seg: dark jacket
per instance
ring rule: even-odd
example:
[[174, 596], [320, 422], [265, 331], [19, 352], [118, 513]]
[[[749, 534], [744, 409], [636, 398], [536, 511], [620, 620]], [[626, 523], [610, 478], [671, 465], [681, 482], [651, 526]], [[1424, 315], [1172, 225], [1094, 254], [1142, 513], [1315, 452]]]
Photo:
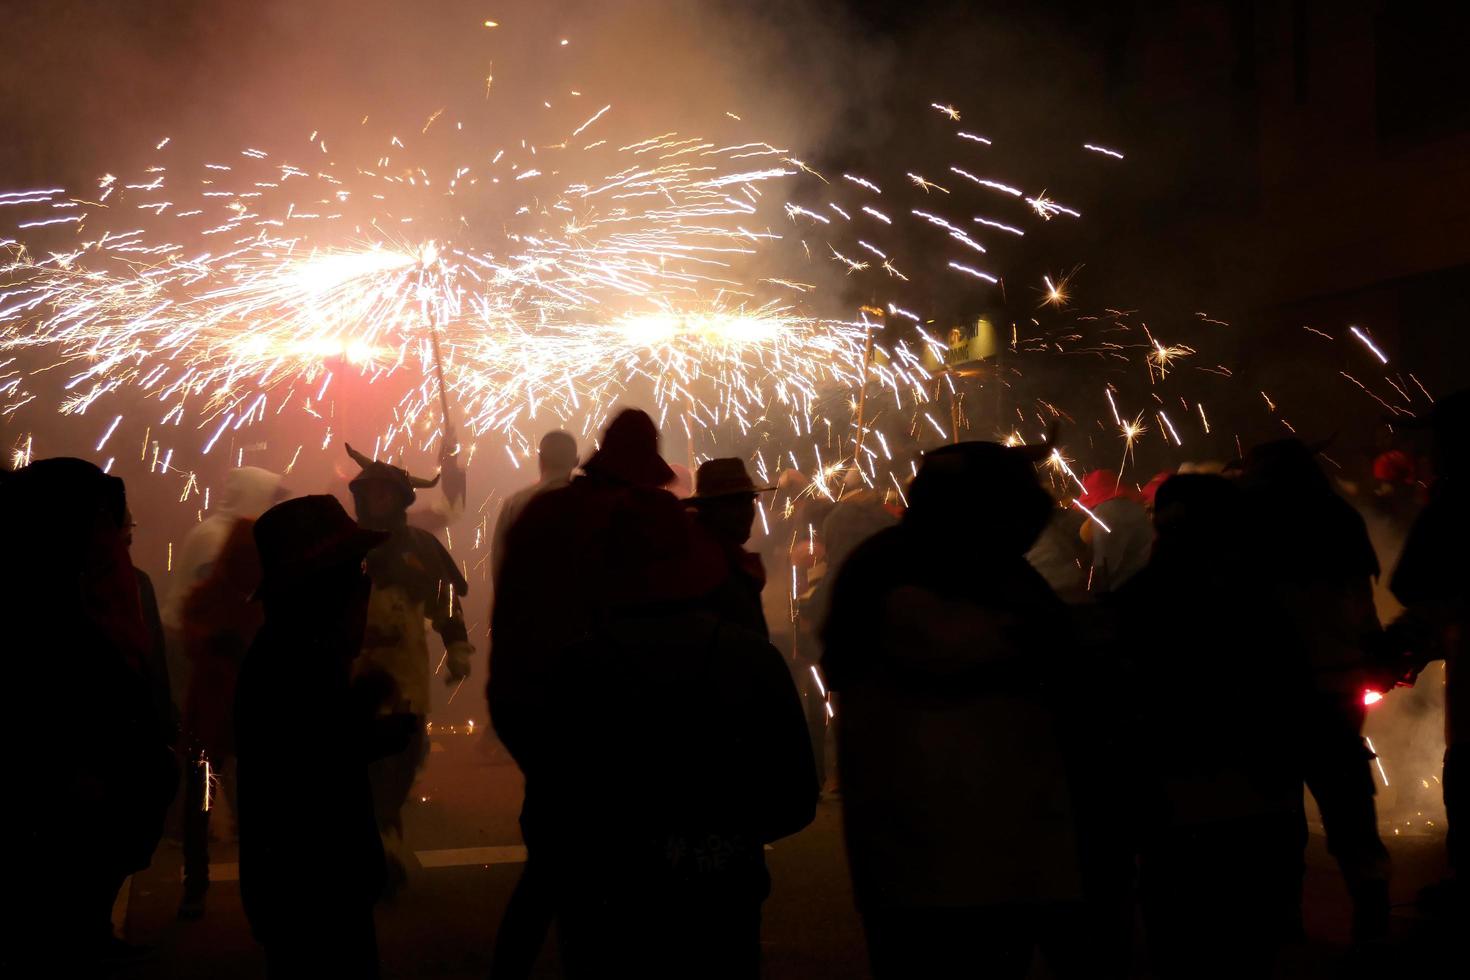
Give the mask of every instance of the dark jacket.
[[369, 909], [383, 884], [383, 852], [375, 819], [367, 764], [386, 747], [375, 744], [369, 711], [349, 701], [349, 658], [310, 630], [268, 621], [253, 642], [239, 673], [235, 710], [242, 899], [255, 937], [269, 944], [273, 924], [311, 918], [321, 910], [353, 905]]
[[[799, 699], [782, 656], [759, 636], [725, 623], [693, 602], [622, 610], [560, 656], [555, 681], [557, 734], [546, 757], [536, 825], [549, 829], [573, 888], [618, 891], [632, 881], [693, 884], [702, 882], [766, 892], [763, 845], [803, 829], [814, 817], [818, 791], [811, 745]], [[616, 766], [597, 748], [616, 746]]]
[[551, 679], [557, 652], [585, 635], [604, 618], [610, 596], [620, 584], [607, 579], [613, 560], [614, 515], [650, 495], [674, 501], [665, 491], [632, 486], [584, 474], [565, 487], [534, 496], [507, 534], [505, 553], [491, 611], [490, 677], [486, 689], [495, 731], [527, 776], [534, 779], [535, 754], [547, 723], [557, 709], [558, 696]]
[[725, 621], [769, 640], [770, 634], [761, 597], [766, 583], [766, 572], [761, 557], [738, 546], [722, 544], [721, 549], [724, 554], [729, 573], [722, 585], [709, 597], [709, 604], [713, 611]]
[[1063, 693], [1055, 680], [1070, 673], [1071, 646], [1065, 608], [1023, 557], [978, 554], [940, 542], [924, 543], [906, 524], [875, 534], [855, 550], [838, 573], [824, 635], [823, 670], [838, 698], [836, 715], [845, 825], [854, 885], [860, 906], [963, 906], [1074, 900], [1082, 894], [1076, 800], [1069, 784]]
[[[1130, 666], [1129, 702], [1136, 706], [1133, 742], [1124, 749], [1138, 792], [1139, 819], [1133, 827], [1146, 838], [1164, 829], [1191, 829], [1207, 823], [1296, 813], [1302, 805], [1304, 712], [1312, 694], [1312, 671], [1292, 621], [1254, 567], [1228, 561], [1223, 548], [1197, 562], [1177, 563], [1159, 555], [1115, 595], [1111, 604], [1119, 622], [1119, 645]], [[1117, 705], [1121, 717], [1128, 706]]]
[[1465, 669], [1464, 652], [1470, 627], [1470, 519], [1466, 501], [1437, 487], [1435, 496], [1414, 523], [1390, 582], [1391, 592], [1408, 610], [1395, 631], [1412, 635], [1411, 647], [1420, 665], [1435, 657], [1443, 657], [1446, 671], [1446, 744], [1454, 745], [1470, 738], [1470, 687], [1460, 675]]

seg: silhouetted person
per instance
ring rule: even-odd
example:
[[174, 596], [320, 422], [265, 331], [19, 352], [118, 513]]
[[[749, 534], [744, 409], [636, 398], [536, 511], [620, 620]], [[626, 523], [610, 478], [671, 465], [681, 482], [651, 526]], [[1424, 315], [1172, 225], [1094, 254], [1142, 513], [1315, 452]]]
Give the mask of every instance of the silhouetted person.
[[238, 764], [241, 895], [253, 934], [265, 952], [271, 978], [374, 977], [379, 973], [372, 909], [386, 875], [367, 767], [372, 757], [402, 746], [417, 721], [410, 715], [386, 719], [375, 716], [374, 705], [357, 703], [350, 690], [351, 666], [360, 653], [373, 583], [363, 570], [364, 557], [388, 538], [387, 533], [359, 528], [332, 496], [307, 496], [280, 503], [262, 515], [253, 528], [263, 572], [259, 593], [265, 619], [244, 660], [237, 688], [235, 717]]
[[204, 914], [209, 878], [210, 821], [217, 793], [228, 799], [232, 812], [237, 805], [233, 708], [240, 665], [263, 619], [260, 604], [252, 600], [262, 574], [253, 532], [254, 518], [236, 517], [228, 537], [209, 565], [209, 570], [186, 595], [178, 615], [184, 649], [191, 666], [183, 713], [185, 780], [183, 823], [184, 888], [178, 912], [181, 919], [196, 919]]
[[518, 520], [528, 503], [535, 497], [544, 492], [566, 486], [570, 481], [578, 461], [576, 440], [570, 434], [557, 430], [545, 434], [539, 443], [538, 454], [539, 477], [537, 482], [516, 492], [506, 499], [495, 522], [491, 544], [492, 582], [498, 579], [504, 559], [507, 536], [512, 525]]
[[1466, 879], [1470, 872], [1470, 846], [1465, 823], [1470, 820], [1470, 695], [1470, 679], [1466, 679], [1466, 645], [1470, 640], [1470, 391], [1462, 391], [1439, 400], [1430, 416], [1434, 440], [1432, 461], [1435, 475], [1428, 504], [1414, 524], [1389, 585], [1395, 596], [1407, 609], [1391, 629], [1398, 641], [1416, 654], [1419, 668], [1435, 657], [1445, 660], [1445, 707], [1446, 743], [1442, 782], [1448, 826], [1447, 843], [1452, 878], [1424, 894], [1428, 908], [1463, 919], [1470, 897], [1466, 892]]
[[[1335, 491], [1315, 459], [1315, 451], [1296, 438], [1257, 445], [1246, 454], [1239, 480], [1245, 491], [1258, 550], [1258, 567], [1290, 618], [1312, 671], [1314, 692], [1304, 715], [1306, 781], [1320, 811], [1329, 850], [1339, 864], [1354, 904], [1353, 935], [1359, 942], [1387, 938], [1390, 857], [1379, 836], [1374, 801], [1373, 757], [1360, 735], [1364, 718], [1363, 693], [1377, 674], [1368, 652], [1381, 644], [1381, 629], [1373, 599], [1372, 582], [1380, 569], [1362, 517]], [[1300, 837], [1304, 847], [1307, 836], [1304, 822]]]
[[1091, 572], [1088, 589], [1095, 594], [1105, 594], [1116, 590], [1142, 569], [1148, 560], [1153, 538], [1153, 532], [1144, 505], [1130, 487], [1124, 486], [1118, 473], [1108, 470], [1094, 470], [1083, 478], [1083, 494], [1077, 501], [1097, 516], [1082, 523], [1080, 536], [1091, 551]]
[[[897, 523], [894, 513], [886, 506], [884, 493], [867, 486], [860, 471], [854, 466], [846, 471], [839, 497], [822, 516], [816, 529], [825, 550], [825, 569], [802, 613], [815, 631], [826, 618], [831, 600], [831, 590], [844, 562], [865, 540]], [[807, 528], [798, 526], [796, 530], [798, 539], [807, 533]], [[822, 513], [818, 504], [811, 509]]]
[[1025, 976], [1038, 944], [1058, 977], [1117, 975], [1127, 935], [1102, 941], [1084, 903], [1084, 862], [1067, 755], [1070, 704], [1065, 693], [1073, 646], [1064, 606], [1023, 556], [1049, 520], [1053, 503], [1036, 480], [1035, 451], [971, 441], [927, 453], [908, 494], [910, 507], [899, 526], [880, 532], [856, 549], [839, 572], [824, 633], [823, 666], [830, 685], [840, 696], [836, 719], [847, 850], [876, 978], [954, 975]]
[[[602, 585], [605, 619], [558, 655], [555, 675], [561, 721], [551, 733], [538, 775], [543, 833], [550, 839], [563, 967], [568, 978], [602, 977], [689, 978], [755, 977], [759, 974], [760, 907], [770, 888], [762, 847], [807, 826], [814, 817], [818, 786], [800, 703], [781, 654], [757, 633], [725, 620], [709, 608], [707, 598], [727, 574], [726, 560], [714, 543], [692, 529], [681, 505], [668, 494], [629, 495], [613, 507], [609, 527], [607, 576]], [[609, 741], [619, 746], [616, 766], [594, 747]]]
[[1130, 692], [1138, 707], [1136, 739], [1126, 754], [1128, 772], [1136, 774], [1141, 896], [1152, 968], [1156, 977], [1268, 977], [1277, 950], [1300, 932], [1300, 829], [1302, 818], [1302, 714], [1312, 692], [1309, 666], [1293, 625], [1258, 572], [1243, 495], [1233, 483], [1220, 476], [1184, 475], [1163, 482], [1154, 501], [1157, 538], [1149, 565], [1115, 594], [1122, 648], [1135, 661]]
[[386, 540], [368, 555], [366, 568], [373, 584], [362, 654], [355, 668], [355, 683], [362, 697], [376, 704], [379, 715], [413, 714], [420, 720], [415, 733], [401, 752], [378, 760], [371, 768], [374, 799], [388, 862], [387, 895], [391, 897], [405, 882], [412, 857], [403, 840], [402, 810], [428, 752], [427, 717], [431, 709], [429, 653], [424, 623], [429, 622], [445, 644], [445, 683], [456, 684], [468, 676], [474, 650], [467, 638], [460, 601], [468, 591], [467, 582], [444, 546], [432, 533], [408, 523], [407, 514], [417, 490], [432, 487], [439, 481], [412, 477], [403, 469], [367, 458], [348, 446], [346, 451], [362, 470], [349, 484], [359, 525], [388, 533]]
[[[166, 633], [155, 588], [148, 574], [134, 565], [133, 572], [137, 581], [140, 609], [143, 619], [147, 640], [143, 662], [143, 672], [148, 683], [151, 707], [158, 730], [167, 733], [170, 745], [177, 745], [179, 722], [178, 712], [173, 700], [166, 651]], [[129, 509], [124, 516], [124, 546], [129, 552], [129, 560], [136, 524]]]
[[[8, 557], [0, 566], [9, 692], [0, 743], [8, 748], [6, 781], [15, 794], [0, 811], [0, 832], [13, 854], [9, 882], [15, 901], [4, 919], [5, 941], [0, 947], [0, 965], [12, 976], [90, 976], [141, 952], [112, 935], [111, 906], [127, 876], [146, 867], [161, 836], [164, 816], [178, 784], [167, 718], [160, 715], [148, 668], [154, 645], [140, 604], [140, 589], [127, 549], [127, 511], [124, 482], [79, 459], [40, 460], [8, 476], [0, 487], [0, 535]], [[59, 678], [65, 689], [67, 716], [60, 723], [42, 693], [56, 687]]]
[[561, 652], [587, 635], [606, 613], [605, 587], [611, 555], [609, 536], [613, 512], [631, 498], [675, 499], [661, 488], [674, 474], [658, 453], [658, 432], [650, 416], [638, 409], [624, 409], [611, 420], [598, 447], [568, 486], [536, 495], [508, 530], [504, 556], [491, 610], [490, 674], [487, 690], [492, 725], [525, 777], [525, 795], [520, 822], [529, 857], [497, 931], [492, 974], [509, 978], [529, 975], [555, 912], [546, 865], [555, 841], [543, 834], [540, 761], [562, 721], [561, 696], [553, 679]]
[[758, 494], [775, 488], [756, 487], [741, 460], [736, 458], [706, 460], [697, 470], [693, 495], [687, 498], [696, 523], [719, 546], [729, 574], [709, 599], [713, 610], [723, 618], [767, 639], [770, 635], [760, 597], [767, 581], [765, 568], [760, 556], [745, 549], [755, 522]]

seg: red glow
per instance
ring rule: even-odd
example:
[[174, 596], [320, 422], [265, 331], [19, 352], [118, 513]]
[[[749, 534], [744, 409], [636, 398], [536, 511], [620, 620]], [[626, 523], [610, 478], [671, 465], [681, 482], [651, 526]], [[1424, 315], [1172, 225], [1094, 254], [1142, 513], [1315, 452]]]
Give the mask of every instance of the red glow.
[[1366, 690], [1363, 695], [1362, 702], [1365, 707], [1370, 707], [1382, 701], [1384, 696], [1381, 692], [1374, 690]]

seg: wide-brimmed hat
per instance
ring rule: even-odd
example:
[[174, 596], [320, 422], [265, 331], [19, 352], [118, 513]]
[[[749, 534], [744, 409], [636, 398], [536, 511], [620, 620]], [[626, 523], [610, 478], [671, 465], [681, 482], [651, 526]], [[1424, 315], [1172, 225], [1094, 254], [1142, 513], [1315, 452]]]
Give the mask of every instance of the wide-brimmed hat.
[[770, 486], [756, 486], [746, 469], [743, 461], [738, 458], [716, 458], [703, 462], [696, 472], [694, 493], [686, 499], [693, 502], [709, 499], [760, 493], [776, 489]]
[[600, 446], [583, 465], [584, 471], [635, 486], [656, 488], [666, 486], [675, 474], [658, 453], [658, 431], [651, 418], [643, 411], [636, 409], [624, 409], [612, 420], [605, 431]]
[[315, 574], [340, 565], [360, 560], [389, 537], [389, 533], [362, 528], [350, 517], [335, 497], [328, 495], [310, 495], [284, 501], [267, 510], [255, 523], [253, 533], [261, 561], [262, 577], [256, 598], [308, 583]]

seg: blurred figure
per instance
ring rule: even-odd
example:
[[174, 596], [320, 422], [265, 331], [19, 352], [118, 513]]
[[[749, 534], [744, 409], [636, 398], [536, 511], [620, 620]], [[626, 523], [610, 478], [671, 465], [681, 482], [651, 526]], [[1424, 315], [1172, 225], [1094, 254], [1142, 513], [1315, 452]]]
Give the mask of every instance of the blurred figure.
[[1080, 531], [1081, 540], [1090, 548], [1092, 571], [1089, 590], [1094, 594], [1105, 594], [1116, 590], [1146, 565], [1152, 545], [1153, 531], [1144, 506], [1130, 488], [1124, 486], [1118, 473], [1100, 469], [1087, 473], [1082, 482], [1084, 491], [1078, 502], [1096, 517], [1084, 522]]
[[352, 665], [361, 652], [373, 583], [363, 570], [365, 556], [390, 538], [386, 532], [360, 529], [332, 496], [307, 496], [280, 503], [260, 517], [253, 530], [263, 570], [259, 594], [265, 617], [240, 670], [235, 712], [238, 759], [241, 894], [252, 932], [264, 949], [270, 979], [331, 977], [370, 978], [379, 975], [372, 906], [384, 883], [384, 864], [367, 767], [371, 759], [400, 748], [419, 721], [415, 716], [377, 717], [374, 705], [354, 703], [350, 685]]
[[1461, 391], [1439, 400], [1431, 414], [1434, 478], [1428, 504], [1415, 522], [1389, 584], [1394, 596], [1406, 606], [1403, 616], [1390, 627], [1395, 647], [1412, 651], [1420, 668], [1433, 658], [1445, 660], [1445, 751], [1442, 782], [1448, 826], [1447, 842], [1452, 879], [1425, 892], [1422, 903], [1429, 909], [1462, 922], [1470, 897], [1466, 892], [1466, 878], [1470, 873], [1470, 845], [1465, 824], [1470, 818], [1470, 688], [1465, 675], [1465, 646], [1470, 636], [1470, 513], [1470, 391]]
[[[709, 538], [693, 532], [680, 504], [667, 494], [629, 494], [614, 505], [608, 527], [606, 576], [601, 597], [606, 618], [556, 657], [555, 683], [562, 721], [551, 734], [538, 777], [543, 833], [550, 838], [563, 968], [567, 977], [756, 978], [760, 971], [760, 907], [770, 888], [763, 846], [806, 827], [814, 817], [818, 788], [800, 704], [781, 655], [758, 634], [709, 611], [707, 598], [727, 575], [727, 560]], [[619, 748], [620, 764], [612, 767], [591, 746], [612, 739]], [[699, 478], [706, 489], [720, 489], [705, 465]]]
[[[849, 468], [844, 476], [842, 491], [818, 528], [826, 547], [827, 572], [832, 582], [848, 557], [865, 541], [879, 532], [895, 525], [898, 519], [886, 506], [886, 494], [867, 485], [856, 466]], [[814, 621], [819, 622], [825, 617], [824, 604], [818, 611]]]
[[1371, 479], [1365, 501], [1373, 512], [1381, 516], [1397, 537], [1406, 535], [1424, 499], [1423, 490], [1429, 484], [1433, 471], [1427, 460], [1418, 460], [1410, 451], [1412, 447], [1395, 432], [1395, 428], [1414, 428], [1413, 424], [1401, 427], [1396, 421], [1392, 424], [1381, 425], [1376, 433], [1377, 453], [1371, 462]]
[[1127, 945], [1126, 917], [1117, 937], [1101, 938], [1102, 915], [1086, 907], [1078, 799], [1072, 790], [1066, 751], [1075, 708], [1058, 682], [1070, 673], [1073, 645], [1064, 606], [1024, 557], [1051, 516], [1052, 501], [1036, 480], [1035, 464], [1051, 447], [1014, 448], [970, 441], [927, 453], [908, 494], [909, 508], [899, 526], [879, 532], [857, 548], [837, 576], [822, 663], [830, 685], [840, 697], [836, 720], [848, 855], [875, 978], [949, 976], [1025, 977], [1038, 945], [1058, 978], [1119, 975]]
[[178, 912], [180, 919], [197, 919], [204, 914], [209, 878], [209, 835], [216, 786], [234, 811], [236, 801], [233, 709], [239, 668], [262, 620], [260, 605], [252, 600], [261, 578], [260, 561], [253, 534], [254, 518], [237, 517], [226, 542], [211, 562], [208, 572], [185, 597], [179, 616], [184, 650], [192, 666], [183, 711], [185, 782], [183, 821], [184, 888]]
[[504, 561], [506, 541], [509, 530], [533, 498], [541, 493], [568, 485], [577, 463], [577, 445], [574, 437], [564, 431], [557, 430], [545, 434], [539, 443], [538, 454], [539, 479], [536, 483], [524, 488], [507, 498], [501, 508], [493, 529], [491, 558], [492, 564], [492, 582], [497, 581]]
[[1143, 487], [1140, 492], [1140, 499], [1151, 518], [1156, 510], [1156, 497], [1159, 490], [1166, 481], [1175, 475], [1174, 471], [1164, 470], [1155, 474]]
[[1136, 746], [1129, 754], [1129, 769], [1138, 773], [1141, 895], [1151, 964], [1155, 977], [1269, 977], [1277, 951], [1300, 932], [1300, 829], [1302, 821], [1302, 714], [1311, 697], [1310, 670], [1292, 625], [1257, 571], [1243, 496], [1236, 486], [1220, 476], [1187, 475], [1169, 478], [1157, 491], [1155, 517], [1158, 534], [1150, 564], [1115, 594], [1121, 646], [1134, 660], [1134, 695], [1139, 706]]
[[[0, 734], [9, 753], [7, 782], [18, 795], [0, 810], [0, 830], [13, 854], [11, 888], [18, 901], [6, 917], [0, 964], [12, 976], [91, 976], [138, 957], [143, 952], [113, 935], [110, 911], [127, 876], [148, 866], [179, 779], [167, 716], [160, 713], [148, 669], [157, 636], [150, 635], [140, 603], [140, 588], [127, 549], [128, 521], [124, 482], [79, 459], [38, 460], [6, 478], [0, 489], [0, 532], [10, 560], [0, 564], [0, 593], [3, 597], [11, 697]], [[67, 717], [59, 724], [44, 693], [55, 687], [60, 670], [65, 682]]]
[[280, 475], [258, 467], [242, 466], [229, 472], [214, 505], [201, 522], [189, 530], [178, 547], [166, 598], [161, 608], [162, 618], [171, 640], [171, 652], [175, 654], [170, 669], [181, 701], [186, 699], [192, 666], [185, 653], [182, 642], [184, 605], [191, 591], [207, 577], [216, 558], [224, 547], [240, 519], [252, 520], [286, 496]]
[[[1250, 523], [1259, 547], [1258, 568], [1287, 614], [1312, 672], [1313, 692], [1303, 719], [1306, 782], [1320, 810], [1328, 846], [1343, 873], [1354, 906], [1353, 935], [1356, 942], [1380, 941], [1388, 935], [1390, 858], [1378, 833], [1372, 755], [1362, 738], [1364, 689], [1379, 686], [1368, 652], [1381, 646], [1381, 628], [1373, 599], [1372, 581], [1380, 570], [1362, 516], [1335, 491], [1315, 459], [1315, 450], [1294, 437], [1253, 447], [1244, 457], [1239, 482], [1247, 497]], [[1304, 822], [1299, 836], [1304, 848], [1307, 836]]]
[[525, 776], [525, 793], [520, 822], [529, 857], [498, 928], [491, 975], [507, 978], [529, 976], [555, 913], [551, 871], [557, 839], [546, 825], [542, 763], [565, 718], [556, 679], [559, 658], [567, 647], [583, 638], [605, 617], [613, 515], [631, 499], [675, 500], [663, 488], [674, 474], [658, 453], [658, 432], [650, 416], [637, 409], [624, 409], [611, 420], [596, 451], [583, 463], [583, 473], [564, 487], [535, 496], [507, 532], [504, 557], [491, 611], [491, 659], [487, 695], [493, 727]]
[[433, 487], [439, 481], [414, 478], [401, 468], [369, 459], [347, 446], [348, 455], [362, 468], [349, 485], [359, 525], [388, 535], [367, 557], [366, 570], [373, 583], [361, 658], [355, 664], [354, 685], [360, 697], [376, 705], [378, 715], [413, 714], [420, 722], [403, 751], [377, 760], [370, 768], [375, 805], [388, 861], [387, 897], [391, 897], [407, 882], [407, 868], [414, 858], [403, 842], [402, 810], [428, 752], [427, 717], [431, 708], [429, 655], [425, 626], [426, 620], [444, 641], [445, 683], [454, 685], [468, 677], [474, 649], [468, 641], [460, 603], [469, 586], [443, 544], [431, 533], [408, 523], [406, 514], [415, 501], [415, 490]]
[[808, 477], [794, 469], [785, 469], [777, 480], [778, 505], [772, 512], [771, 534], [766, 538], [767, 558], [777, 570], [777, 586], [762, 593], [763, 613], [770, 628], [772, 642], [787, 655], [789, 667], [803, 703], [820, 786], [827, 786], [826, 747], [829, 721], [828, 696], [819, 676], [820, 647], [808, 607], [827, 570], [826, 539], [817, 533], [834, 503]]
[[1073, 605], [1088, 600], [1087, 584], [1089, 555], [1085, 552], [1081, 537], [1082, 527], [1087, 518], [1074, 508], [1054, 506], [1047, 524], [1033, 545], [1026, 553], [1026, 559], [1063, 601]]
[[728, 573], [724, 582], [710, 598], [714, 611], [723, 619], [768, 639], [770, 634], [760, 597], [766, 583], [766, 571], [760, 556], [745, 549], [754, 525], [759, 494], [775, 488], [756, 487], [743, 462], [738, 457], [707, 460], [697, 470], [693, 495], [687, 498], [696, 523], [721, 548]]

